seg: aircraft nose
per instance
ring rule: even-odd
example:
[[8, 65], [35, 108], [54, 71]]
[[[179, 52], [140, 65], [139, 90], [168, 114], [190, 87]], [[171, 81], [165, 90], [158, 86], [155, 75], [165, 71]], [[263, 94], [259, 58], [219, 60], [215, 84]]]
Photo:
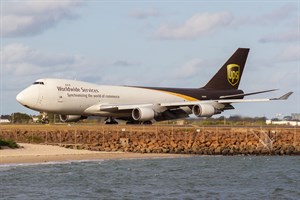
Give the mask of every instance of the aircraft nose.
[[21, 104], [27, 107], [31, 108], [35, 106], [37, 104], [39, 95], [39, 91], [37, 87], [33, 87], [31, 86], [22, 91], [16, 96], [16, 100]]
[[20, 92], [16, 97], [16, 99], [18, 102], [22, 104], [23, 101], [24, 103], [24, 96], [23, 92]]

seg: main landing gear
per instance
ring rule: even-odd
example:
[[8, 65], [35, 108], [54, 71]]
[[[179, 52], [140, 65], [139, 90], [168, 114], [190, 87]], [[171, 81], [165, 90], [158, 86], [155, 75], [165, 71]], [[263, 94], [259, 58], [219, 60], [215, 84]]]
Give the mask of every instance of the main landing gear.
[[152, 121], [145, 121], [140, 124], [147, 125], [152, 125]]
[[[131, 121], [127, 121], [126, 124], [129, 125], [152, 125], [152, 121], [145, 121], [139, 122], [141, 121], [137, 121], [129, 120]], [[114, 125], [118, 124], [118, 120], [117, 122], [113, 117], [107, 117], [105, 120], [105, 124], [116, 124]]]
[[138, 124], [143, 125], [152, 125], [152, 121], [142, 121], [144, 122], [136, 121], [127, 121], [126, 124], [129, 125], [140, 125]]
[[118, 122], [114, 119], [115, 118], [109, 117], [105, 120], [105, 124], [118, 124]]

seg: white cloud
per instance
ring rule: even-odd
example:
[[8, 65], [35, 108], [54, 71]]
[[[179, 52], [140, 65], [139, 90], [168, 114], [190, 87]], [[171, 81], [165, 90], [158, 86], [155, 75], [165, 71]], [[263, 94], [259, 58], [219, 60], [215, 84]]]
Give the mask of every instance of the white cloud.
[[190, 78], [198, 75], [198, 73], [201, 63], [202, 65], [202, 60], [197, 58], [194, 58], [175, 71], [174, 76], [176, 78]]
[[175, 25], [165, 24], [160, 26], [160, 27], [155, 34], [155, 36], [159, 39], [194, 39], [198, 38], [202, 36], [206, 36], [214, 33], [218, 30], [228, 25], [232, 22], [233, 18], [232, 14], [228, 12], [221, 12], [219, 13], [202, 13], [196, 14], [182, 24], [180, 25]]
[[[141, 62], [122, 60], [118, 59], [109, 61], [95, 60], [91, 58], [80, 55], [70, 55], [55, 53], [48, 53], [35, 48], [30, 47], [20, 43], [15, 43], [4, 46], [0, 52], [2, 59], [2, 71], [1, 78], [6, 79], [7, 83], [3, 86], [7, 89], [13, 89], [19, 88], [21, 84], [26, 84], [40, 78], [55, 78], [74, 79], [98, 83], [101, 83], [107, 76], [111, 76], [112, 74], [120, 79], [120, 77], [124, 77], [124, 74], [129, 70], [125, 68], [135, 65], [135, 66], [139, 66]], [[116, 67], [119, 67], [116, 72]]]
[[[13, 88], [18, 88], [21, 83], [28, 81], [33, 81], [38, 78], [52, 77], [75, 78], [85, 78], [90, 76], [94, 76], [95, 68], [99, 67], [96, 62], [94, 62], [82, 56], [75, 55], [53, 54], [49, 53], [45, 53], [34, 48], [29, 47], [19, 43], [15, 43], [3, 47], [1, 51], [2, 61], [2, 78], [7, 80], [9, 84], [5, 84], [4, 87]], [[92, 69], [88, 69], [87, 66], [91, 68]]]
[[287, 19], [294, 13], [298, 13], [296, 12], [298, 11], [297, 4], [293, 3], [288, 3], [277, 9], [272, 11], [271, 12], [261, 16], [260, 19], [260, 21], [267, 22], [274, 24], [274, 21], [277, 21]]
[[45, 1], [41, 2], [35, 1], [16, 1], [9, 2], [7, 1], [3, 2], [2, 9], [3, 10], [2, 19], [1, 36], [6, 37], [31, 36], [38, 34], [54, 26], [61, 21], [65, 19], [73, 19], [78, 16], [74, 13], [74, 8], [83, 4], [79, 1], [67, 1]]
[[300, 47], [297, 45], [291, 45], [281, 51], [279, 54], [279, 55], [276, 56], [277, 60], [281, 61], [285, 61], [287, 62], [292, 61], [296, 61], [300, 62]]
[[238, 27], [247, 25], [262, 26], [271, 26], [278, 25], [286, 21], [289, 21], [293, 16], [295, 17], [297, 13], [297, 4], [293, 3], [289, 3], [282, 6], [275, 10], [271, 10], [270, 12], [264, 14], [258, 15], [252, 15], [242, 16], [236, 17], [232, 24], [233, 26]]
[[137, 66], [141, 64], [138, 62], [133, 62], [126, 60], [117, 60], [115, 61], [108, 65], [111, 65], [109, 66], [120, 67], [124, 67]]
[[129, 16], [137, 19], [145, 19], [151, 17], [157, 17], [161, 15], [160, 11], [154, 8], [150, 8], [152, 9], [144, 10], [134, 10], [129, 13]]
[[36, 49], [28, 47], [23, 44], [18, 43], [14, 43], [8, 45], [3, 48], [3, 61], [12, 64], [21, 63], [19, 62], [27, 63], [31, 63], [35, 65], [48, 66], [53, 66], [59, 64], [64, 64], [73, 63], [74, 61], [74, 57], [67, 56], [63, 55], [54, 55], [46, 54], [41, 52]]
[[294, 42], [298, 41], [300, 37], [299, 32], [298, 30], [294, 29], [292, 30], [277, 34], [273, 34], [264, 36], [258, 41], [264, 43], [275, 42]]

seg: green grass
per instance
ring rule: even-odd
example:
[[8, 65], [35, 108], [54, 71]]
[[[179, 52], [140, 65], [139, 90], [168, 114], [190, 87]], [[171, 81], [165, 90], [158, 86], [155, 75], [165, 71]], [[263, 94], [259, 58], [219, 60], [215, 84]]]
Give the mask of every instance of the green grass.
[[4, 146], [6, 146], [10, 148], [14, 148], [12, 149], [16, 148], [19, 148], [19, 146], [16, 142], [12, 140], [8, 140], [0, 139], [0, 149]]

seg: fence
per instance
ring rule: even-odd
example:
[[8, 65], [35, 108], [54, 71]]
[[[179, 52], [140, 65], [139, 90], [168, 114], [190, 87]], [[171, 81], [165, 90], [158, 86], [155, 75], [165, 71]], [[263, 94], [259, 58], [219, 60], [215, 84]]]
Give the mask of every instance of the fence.
[[104, 151], [118, 151], [151, 152], [191, 153], [208, 154], [299, 154], [300, 148], [300, 129], [296, 127], [290, 128], [275, 127], [271, 126], [261, 127], [201, 127], [179, 126], [126, 126], [116, 125], [94, 126], [69, 126], [2, 126], [0, 130], [0, 137], [14, 140], [18, 142], [51, 144], [70, 147]]

